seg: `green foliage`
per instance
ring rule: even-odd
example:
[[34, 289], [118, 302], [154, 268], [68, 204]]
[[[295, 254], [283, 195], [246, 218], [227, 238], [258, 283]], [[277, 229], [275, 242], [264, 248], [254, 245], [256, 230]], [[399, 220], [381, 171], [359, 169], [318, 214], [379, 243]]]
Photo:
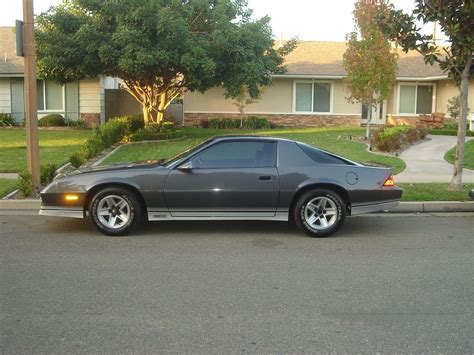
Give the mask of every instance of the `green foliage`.
[[[241, 118], [215, 118], [201, 121], [201, 128], [218, 129], [237, 129], [241, 127]], [[265, 118], [256, 116], [250, 116], [242, 119], [242, 129], [271, 129], [272, 127], [271, 123]]]
[[[452, 118], [457, 119], [460, 117], [461, 109], [461, 96], [457, 95], [459, 96], [455, 96], [448, 100], [447, 109], [447, 110], [449, 114]], [[469, 114], [469, 108], [468, 106], [467, 111]]]
[[402, 201], [467, 201], [470, 199], [468, 193], [470, 189], [474, 189], [474, 184], [463, 184], [461, 191], [451, 191], [448, 183], [397, 183], [403, 190]]
[[10, 193], [18, 189], [19, 185], [19, 184], [18, 180], [10, 179], [0, 178], [0, 198], [4, 197]]
[[66, 126], [66, 121], [62, 115], [58, 114], [50, 114], [43, 117], [38, 121], [38, 125], [43, 127], [44, 126]]
[[388, 152], [399, 150], [403, 145], [415, 142], [426, 137], [427, 132], [425, 128], [416, 128], [411, 126], [401, 125], [402, 126], [397, 126], [385, 128], [375, 132], [372, 138], [372, 143], [378, 150]]
[[33, 189], [32, 174], [27, 170], [23, 170], [23, 171], [19, 173], [19, 178], [18, 176], [19, 184], [19, 189], [22, 194], [26, 197], [30, 197], [33, 193]]
[[357, 30], [347, 35], [347, 48], [343, 58], [343, 64], [347, 72], [347, 76], [344, 80], [345, 84], [350, 92], [349, 101], [354, 102], [362, 102], [368, 107], [385, 101], [391, 93], [395, 84], [397, 68], [397, 55], [392, 51], [390, 43], [386, 35], [383, 34], [376, 25], [375, 19], [376, 15], [388, 11], [388, 6], [387, 1], [383, 0], [372, 1], [360, 0], [355, 3], [354, 17]]
[[65, 125], [69, 127], [82, 128], [87, 128], [87, 126], [85, 122], [83, 120], [79, 119], [65, 119]]
[[[452, 136], [456, 136], [458, 135], [458, 131], [456, 127], [456, 129], [442, 128], [437, 129], [435, 128], [430, 128], [429, 130], [428, 128], [428, 133], [432, 135], [441, 135]], [[472, 131], [467, 130], [466, 132], [466, 136], [474, 136], [474, 132]]]
[[141, 129], [131, 135], [130, 136], [128, 140], [130, 142], [146, 141], [153, 140], [157, 139], [159, 133], [155, 131], [154, 131], [147, 126], [147, 129]]
[[53, 180], [55, 175], [56, 175], [56, 171], [58, 168], [57, 164], [53, 163], [49, 163], [40, 167], [40, 177], [41, 183], [43, 186], [47, 184]]
[[[79, 149], [92, 134], [92, 130], [58, 129], [56, 130], [38, 130], [39, 137], [40, 159], [42, 163], [48, 162], [55, 163], [59, 166], [67, 162], [70, 155]], [[0, 129], [0, 172], [8, 172], [17, 173], [26, 167], [26, 160], [25, 137], [26, 132], [24, 128], [10, 128], [8, 129]]]
[[69, 161], [73, 167], [78, 168], [85, 162], [85, 158], [83, 153], [81, 152], [75, 152], [69, 157]]
[[255, 116], [249, 116], [243, 120], [243, 123], [242, 128], [245, 129], [270, 129], [272, 128], [271, 124], [266, 118]]
[[[474, 140], [469, 140], [471, 141], [466, 142], [465, 148], [465, 152], [464, 167], [467, 168], [474, 170]], [[454, 147], [451, 149], [445, 154], [444, 159], [450, 163], [454, 165], [456, 152], [456, 147]], [[474, 136], [474, 132], [471, 132], [472, 134]]]
[[167, 105], [182, 93], [183, 89], [202, 92], [212, 87], [222, 85], [230, 97], [236, 96], [242, 86], [246, 86], [251, 97], [258, 97], [261, 87], [271, 84], [271, 75], [284, 72], [283, 57], [293, 49], [296, 42], [290, 41], [280, 48], [275, 47], [268, 16], [254, 20], [245, 0], [199, 0], [195, 1], [141, 0], [99, 1], [72, 0], [63, 3], [38, 16], [36, 38], [39, 76], [63, 83], [97, 76], [102, 74], [121, 78], [125, 87], [137, 101], [143, 105], [145, 122], [160, 122]]
[[130, 135], [128, 140], [132, 142], [151, 140], [158, 140], [178, 138], [182, 134], [176, 127], [174, 123], [168, 121], [161, 124], [163, 125], [153, 124], [148, 125], [144, 128], [140, 129], [134, 133]]
[[104, 124], [94, 128], [91, 137], [85, 143], [79, 151], [70, 156], [69, 160], [74, 167], [78, 168], [87, 160], [97, 156], [99, 153], [113, 145], [122, 141], [133, 141], [147, 139], [154, 139], [155, 135], [163, 136], [167, 134], [171, 136], [174, 131], [169, 125], [165, 125], [151, 124], [145, 128], [142, 115], [133, 115], [131, 116], [124, 116], [111, 119]]
[[[390, 11], [378, 14], [376, 19], [379, 28], [390, 38], [396, 41], [404, 51], [417, 50], [422, 54], [426, 63], [432, 65], [437, 62], [441, 69], [448, 74], [458, 85], [461, 81], [462, 71], [474, 50], [473, 16], [474, 12], [474, 1], [452, 0], [447, 4], [445, 0], [416, 0], [414, 9], [412, 14], [407, 14], [400, 10], [396, 10], [390, 5]], [[443, 33], [448, 37], [449, 47], [437, 45], [433, 40], [432, 35], [423, 34], [418, 24], [423, 25], [435, 22], [439, 24]], [[473, 75], [472, 69], [469, 76]]]
[[[428, 133], [434, 135], [440, 135], [457, 136], [458, 132], [458, 123], [459, 122], [451, 120], [453, 121], [444, 121], [443, 126], [442, 128], [430, 128], [428, 129]], [[474, 132], [469, 130], [469, 124], [466, 124], [466, 135], [469, 136], [474, 136]]]
[[0, 127], [13, 126], [17, 125], [16, 124], [14, 119], [12, 115], [11, 114], [1, 113], [0, 114]]

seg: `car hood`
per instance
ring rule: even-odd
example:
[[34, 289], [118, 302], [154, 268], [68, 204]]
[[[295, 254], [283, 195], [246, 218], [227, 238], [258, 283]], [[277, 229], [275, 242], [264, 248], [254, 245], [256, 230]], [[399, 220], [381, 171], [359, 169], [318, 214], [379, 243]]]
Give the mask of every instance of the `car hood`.
[[84, 174], [99, 172], [112, 171], [122, 170], [143, 169], [161, 167], [158, 160], [150, 160], [146, 161], [142, 161], [123, 163], [114, 164], [101, 166], [81, 168], [69, 173], [65, 174], [58, 174], [55, 179], [63, 177]]

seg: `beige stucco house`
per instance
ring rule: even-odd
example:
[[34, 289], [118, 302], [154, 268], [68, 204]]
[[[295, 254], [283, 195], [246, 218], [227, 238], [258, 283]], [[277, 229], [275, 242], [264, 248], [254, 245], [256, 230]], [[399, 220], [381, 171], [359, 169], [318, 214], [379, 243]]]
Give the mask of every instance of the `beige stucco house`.
[[[346, 73], [341, 62], [347, 45], [343, 42], [321, 42], [309, 41], [299, 43], [298, 47], [286, 58], [287, 73], [283, 75], [274, 75], [272, 86], [266, 88], [259, 102], [247, 106], [245, 114], [262, 116], [279, 125], [290, 126], [321, 126], [341, 124], [358, 125], [365, 122], [366, 113], [361, 104], [349, 103], [346, 99], [349, 95], [343, 83], [343, 79]], [[380, 124], [414, 123], [420, 114], [430, 114], [434, 112], [447, 112], [447, 103], [450, 98], [459, 95], [459, 91], [447, 78], [437, 65], [430, 66], [425, 64], [421, 55], [416, 52], [405, 53], [399, 50], [397, 82], [390, 97], [374, 111], [373, 123]], [[216, 87], [204, 93], [192, 92], [186, 93], [184, 97], [184, 125], [197, 126], [202, 119], [220, 117], [231, 117], [239, 114], [231, 99], [225, 99], [223, 87]], [[469, 87], [469, 106], [474, 108], [474, 80]]]

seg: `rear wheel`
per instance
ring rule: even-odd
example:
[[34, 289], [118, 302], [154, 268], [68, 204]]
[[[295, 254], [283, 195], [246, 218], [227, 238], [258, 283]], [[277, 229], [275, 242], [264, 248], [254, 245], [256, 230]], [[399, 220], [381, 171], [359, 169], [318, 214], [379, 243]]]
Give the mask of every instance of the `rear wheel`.
[[343, 200], [338, 194], [331, 190], [321, 189], [314, 189], [303, 194], [299, 199], [294, 210], [294, 219], [298, 227], [312, 237], [327, 237], [335, 233], [342, 225], [344, 221], [346, 212], [346, 206]]
[[89, 213], [96, 227], [103, 233], [110, 236], [121, 236], [129, 234], [137, 225], [141, 218], [141, 206], [135, 195], [127, 189], [111, 187], [101, 190], [93, 197], [89, 209]]

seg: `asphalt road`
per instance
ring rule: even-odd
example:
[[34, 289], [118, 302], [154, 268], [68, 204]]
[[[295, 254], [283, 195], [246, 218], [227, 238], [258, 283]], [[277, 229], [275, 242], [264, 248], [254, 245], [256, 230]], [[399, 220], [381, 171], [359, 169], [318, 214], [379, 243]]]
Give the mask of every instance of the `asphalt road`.
[[0, 216], [0, 353], [296, 353], [332, 352], [343, 353], [391, 352], [404, 353], [474, 353], [474, 214], [460, 216], [436, 217], [429, 216], [359, 217], [349, 219], [338, 235], [328, 239], [310, 239], [285, 223], [192, 222], [152, 224], [133, 237], [109, 238], [97, 233], [88, 221], [42, 218], [34, 216]]

